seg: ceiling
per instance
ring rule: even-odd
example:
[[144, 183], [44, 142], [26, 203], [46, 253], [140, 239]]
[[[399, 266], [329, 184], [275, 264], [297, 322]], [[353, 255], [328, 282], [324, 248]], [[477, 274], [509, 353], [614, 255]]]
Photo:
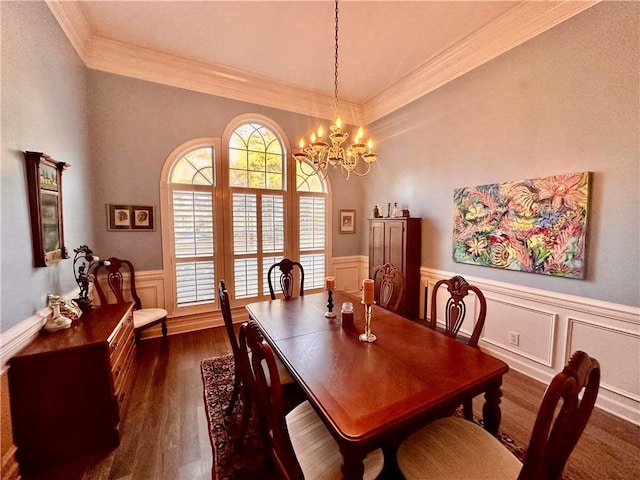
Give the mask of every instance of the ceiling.
[[[333, 0], [273, 1], [46, 1], [83, 61], [90, 68], [324, 118], [332, 118], [334, 113], [335, 6]], [[385, 1], [341, 0], [339, 7], [339, 111], [348, 123], [370, 123], [584, 10], [598, 2], [556, 1]]]

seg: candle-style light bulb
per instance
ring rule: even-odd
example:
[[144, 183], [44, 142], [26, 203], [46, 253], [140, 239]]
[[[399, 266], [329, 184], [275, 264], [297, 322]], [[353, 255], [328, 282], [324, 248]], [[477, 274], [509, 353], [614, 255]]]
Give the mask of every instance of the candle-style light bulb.
[[340, 117], [338, 115], [335, 120], [335, 125], [339, 130], [342, 126], [342, 121]]
[[318, 139], [322, 139], [324, 131], [322, 126], [319, 126], [317, 132]]
[[373, 143], [372, 139], [369, 139], [367, 145], [369, 151], [371, 151], [373, 148]]
[[305, 145], [305, 141], [304, 138], [301, 138], [299, 142], [299, 147], [301, 150], [304, 149]]
[[359, 128], [357, 132], [356, 139], [355, 138], [356, 143], [359, 143], [360, 139], [362, 139], [364, 135], [363, 126], [359, 127]]
[[316, 141], [316, 133], [314, 132], [313, 131], [310, 137], [311, 143], [315, 143]]

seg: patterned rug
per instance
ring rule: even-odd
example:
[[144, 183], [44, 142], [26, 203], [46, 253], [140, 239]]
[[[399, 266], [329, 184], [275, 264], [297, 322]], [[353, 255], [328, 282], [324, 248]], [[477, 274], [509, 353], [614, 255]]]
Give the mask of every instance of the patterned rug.
[[[241, 404], [237, 401], [231, 416], [224, 415], [233, 391], [234, 367], [232, 354], [202, 361], [201, 366], [204, 388], [204, 398], [214, 459], [212, 475], [214, 480], [262, 480], [266, 478], [263, 442], [257, 427], [257, 420], [250, 420], [248, 430], [241, 442], [236, 441], [235, 431], [237, 432], [241, 416]], [[500, 432], [498, 438], [518, 459], [523, 460], [526, 449], [514, 441], [508, 434]], [[475, 419], [476, 422], [482, 425], [482, 419]], [[463, 415], [460, 407], [456, 415]]]

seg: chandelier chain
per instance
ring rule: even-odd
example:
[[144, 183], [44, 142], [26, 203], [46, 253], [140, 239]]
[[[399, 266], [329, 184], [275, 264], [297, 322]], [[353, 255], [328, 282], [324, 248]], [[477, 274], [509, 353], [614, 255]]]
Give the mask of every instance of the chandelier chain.
[[338, 108], [338, 60], [339, 38], [339, 13], [338, 0], [335, 0], [335, 44], [334, 83], [334, 116], [337, 116]]

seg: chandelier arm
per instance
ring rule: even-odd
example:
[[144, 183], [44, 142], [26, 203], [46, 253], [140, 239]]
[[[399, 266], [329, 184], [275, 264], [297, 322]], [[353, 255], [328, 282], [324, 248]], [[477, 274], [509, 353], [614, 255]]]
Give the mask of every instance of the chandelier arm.
[[363, 162], [366, 163], [367, 163], [367, 170], [361, 173], [357, 172], [355, 169], [350, 172], [354, 173], [357, 176], [361, 177], [367, 175], [369, 172], [371, 168], [371, 163]]

